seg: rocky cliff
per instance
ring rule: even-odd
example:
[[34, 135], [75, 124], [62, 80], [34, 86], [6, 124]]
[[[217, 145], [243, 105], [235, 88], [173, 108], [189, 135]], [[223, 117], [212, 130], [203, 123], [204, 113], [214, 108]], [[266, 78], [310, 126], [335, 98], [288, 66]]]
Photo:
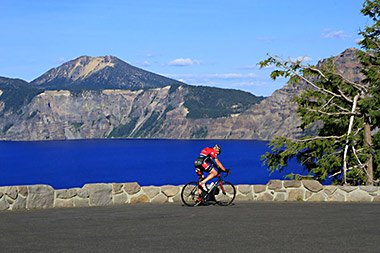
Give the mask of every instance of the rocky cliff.
[[169, 85], [165, 87], [145, 90], [116, 90], [86, 91], [79, 94], [74, 94], [66, 90], [47, 90], [39, 94], [29, 103], [22, 107], [22, 113], [5, 113], [1, 119], [2, 139], [15, 140], [77, 139], [84, 138], [177, 138], [181, 139], [196, 138], [251, 138], [243, 134], [238, 136], [233, 132], [234, 116], [214, 118], [188, 118], [189, 109], [184, 105], [186, 96], [192, 91], [186, 86], [179, 86], [173, 91]]
[[[86, 138], [173, 138], [184, 139], [199, 138], [222, 139], [246, 139], [269, 140], [276, 136], [299, 137], [303, 134], [297, 127], [300, 123], [296, 113], [297, 106], [291, 102], [293, 96], [299, 94], [305, 88], [305, 84], [290, 84], [275, 92], [269, 97], [264, 99], [242, 91], [220, 89], [207, 87], [197, 87], [188, 85], [135, 68], [120, 62], [117, 58], [109, 57], [97, 58], [81, 57], [49, 71], [30, 84], [14, 79], [2, 79], [6, 85], [0, 86], [0, 139], [15, 140], [77, 139]], [[359, 66], [357, 62], [354, 49], [349, 49], [334, 58], [341, 72], [353, 78], [358, 76], [357, 70]], [[15, 88], [16, 83], [23, 86], [27, 84], [29, 88]], [[131, 72], [128, 76], [125, 71]]]

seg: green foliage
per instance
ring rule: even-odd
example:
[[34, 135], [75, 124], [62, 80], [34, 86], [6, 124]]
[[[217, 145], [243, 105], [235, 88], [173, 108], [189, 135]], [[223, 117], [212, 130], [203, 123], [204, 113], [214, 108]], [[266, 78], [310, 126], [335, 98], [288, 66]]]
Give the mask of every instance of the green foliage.
[[138, 120], [138, 117], [133, 117], [135, 118], [131, 118], [131, 120], [126, 124], [121, 124], [117, 127], [113, 129], [111, 133], [109, 134], [108, 138], [125, 138], [129, 137], [131, 133], [135, 127]]
[[136, 134], [137, 136], [144, 137], [148, 132], [154, 128], [157, 123], [157, 120], [159, 116], [159, 113], [157, 112], [153, 112], [150, 116], [139, 129], [137, 133]]
[[18, 89], [8, 89], [4, 90], [2, 95], [0, 96], [0, 100], [4, 102], [5, 106], [4, 107], [4, 112], [10, 111], [15, 113], [19, 112], [22, 107], [27, 104], [30, 103], [33, 98], [39, 94], [43, 92], [43, 90], [42, 89], [30, 88], [22, 88]]
[[197, 139], [199, 138], [201, 139], [207, 137], [208, 131], [207, 127], [199, 126], [201, 127], [196, 127], [193, 129], [192, 130], [191, 136], [189, 137]]
[[[298, 104], [298, 114], [302, 122], [300, 128], [305, 131], [318, 125], [315, 135], [306, 136], [299, 140], [293, 140], [282, 137], [278, 137], [270, 142], [271, 151], [262, 156], [263, 162], [271, 172], [276, 170], [281, 172], [288, 164], [291, 159], [296, 159], [303, 167], [308, 175], [296, 175], [292, 174], [287, 177], [295, 179], [312, 177], [321, 182], [331, 178], [334, 184], [341, 184], [346, 183], [354, 185], [366, 184], [370, 181], [366, 171], [371, 157], [373, 157], [374, 169], [374, 178], [380, 178], [380, 134], [377, 128], [380, 124], [380, 42], [379, 38], [380, 32], [380, 23], [378, 19], [380, 14], [380, 1], [366, 1], [362, 10], [363, 14], [371, 17], [374, 22], [373, 26], [367, 27], [360, 34], [365, 38], [359, 43], [364, 50], [357, 53], [363, 67], [361, 72], [367, 77], [361, 82], [355, 82], [346, 78], [337, 71], [335, 63], [332, 58], [318, 68], [311, 65], [303, 65], [301, 61], [293, 62], [270, 56], [267, 60], [260, 62], [261, 67], [273, 65], [280, 69], [272, 72], [271, 78], [275, 80], [280, 77], [288, 78], [288, 83], [301, 83], [308, 84], [310, 88], [303, 91], [300, 96], [295, 96], [293, 101]], [[373, 135], [373, 146], [365, 144], [364, 130], [364, 125], [370, 125]]]
[[68, 122], [75, 128], [75, 132], [76, 130], [77, 132], [84, 123], [82, 122]]
[[153, 112], [150, 116], [144, 123], [137, 131], [134, 135], [134, 137], [146, 137], [150, 135], [152, 133], [157, 133], [160, 129], [162, 126], [162, 125], [166, 118], [166, 116], [165, 112], [161, 114], [159, 113], [161, 112]]
[[184, 105], [189, 111], [186, 118], [196, 119], [201, 118], [211, 118], [226, 117], [232, 114], [240, 113], [246, 110], [250, 106], [260, 102], [265, 98], [255, 96], [250, 93], [237, 90], [225, 89], [209, 87], [199, 86], [187, 86], [189, 93], [186, 95]]

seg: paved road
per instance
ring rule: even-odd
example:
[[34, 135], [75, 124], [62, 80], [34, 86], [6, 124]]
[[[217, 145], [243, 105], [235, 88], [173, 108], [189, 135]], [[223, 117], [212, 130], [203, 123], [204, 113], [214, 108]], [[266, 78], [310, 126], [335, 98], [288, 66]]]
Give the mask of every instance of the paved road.
[[274, 203], [259, 202], [255, 203], [238, 203], [230, 207], [211, 206], [203, 207], [184, 207], [179, 204], [147, 204], [101, 207], [14, 211], [0, 212], [0, 252], [202, 252], [332, 252], [380, 252], [380, 204], [370, 203], [363, 204], [355, 203]]

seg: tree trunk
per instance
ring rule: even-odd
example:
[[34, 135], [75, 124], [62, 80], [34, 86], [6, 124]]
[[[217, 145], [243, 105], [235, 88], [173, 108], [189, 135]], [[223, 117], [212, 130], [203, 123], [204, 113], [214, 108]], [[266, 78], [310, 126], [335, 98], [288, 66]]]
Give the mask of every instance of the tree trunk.
[[[373, 155], [371, 151], [370, 157], [368, 162], [367, 173], [367, 185], [373, 185]], [[372, 139], [370, 125], [367, 123], [365, 123], [364, 128], [364, 133], [365, 145], [369, 147], [373, 146], [372, 145]]]
[[[345, 145], [343, 160], [343, 177], [344, 183], [346, 186], [347, 182], [347, 155], [349, 143], [348, 144], [348, 139], [351, 133], [353, 125], [354, 120], [354, 116], [353, 114], [350, 118], [349, 126], [347, 136], [346, 147]], [[350, 112], [354, 113], [356, 109], [357, 103], [359, 96], [359, 94], [357, 94], [354, 98], [353, 102], [352, 111]]]

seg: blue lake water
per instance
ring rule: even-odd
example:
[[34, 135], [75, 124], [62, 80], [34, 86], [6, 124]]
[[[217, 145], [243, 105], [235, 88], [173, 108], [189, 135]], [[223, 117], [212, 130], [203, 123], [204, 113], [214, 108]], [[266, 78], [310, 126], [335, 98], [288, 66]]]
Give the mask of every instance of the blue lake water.
[[[267, 169], [262, 164], [261, 157], [268, 149], [268, 142], [247, 140], [160, 140], [128, 139], [108, 140], [100, 140], [48, 141], [18, 142], [0, 141], [0, 186], [43, 184], [48, 184], [57, 189], [80, 187], [87, 183], [136, 182], [143, 186], [150, 185], [164, 185], [168, 184], [179, 185], [197, 178], [194, 170], [193, 163], [203, 148], [207, 146], [211, 147], [218, 142], [222, 148], [222, 153], [219, 158], [223, 165], [231, 170], [228, 180], [236, 184], [265, 184], [271, 179], [282, 179], [290, 170], [280, 174], [276, 172], [269, 176]], [[299, 167], [294, 162], [292, 169], [299, 173]]]

